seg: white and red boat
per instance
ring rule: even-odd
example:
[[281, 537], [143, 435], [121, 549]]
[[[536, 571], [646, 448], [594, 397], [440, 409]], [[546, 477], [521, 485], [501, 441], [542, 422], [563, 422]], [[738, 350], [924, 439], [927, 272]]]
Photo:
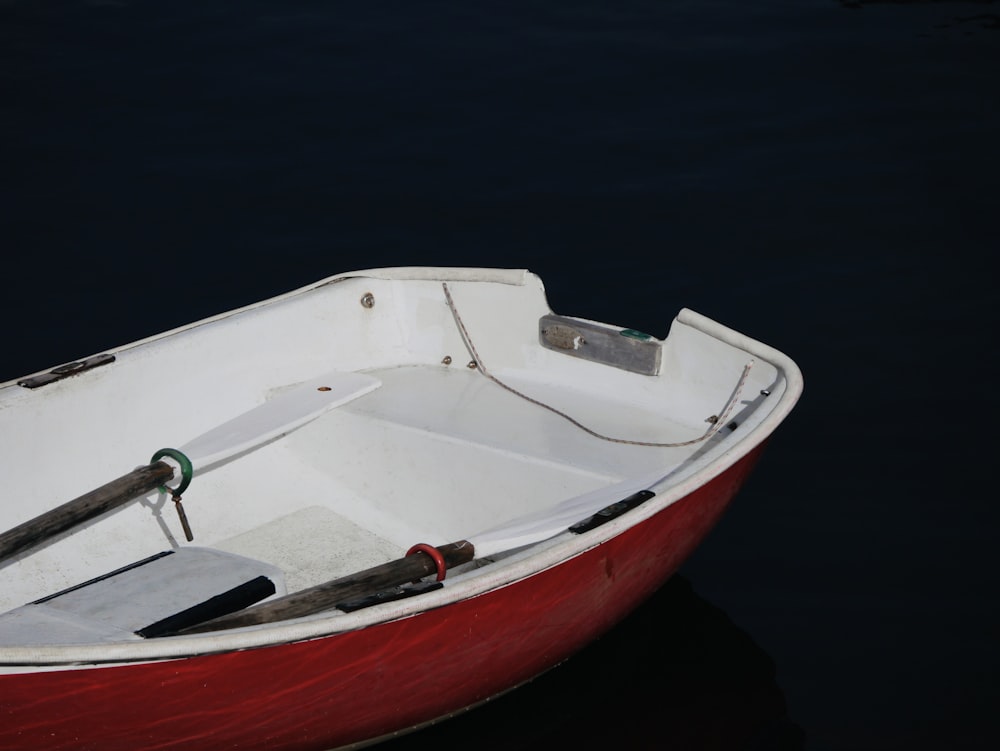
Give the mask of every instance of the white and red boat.
[[797, 365], [774, 349], [685, 308], [676, 314], [665, 338], [551, 312], [540, 278], [525, 270], [417, 267], [369, 270], [332, 276], [302, 289], [0, 386], [0, 439], [4, 491], [0, 511], [0, 630], [0, 749], [336, 749], [377, 743], [476, 706], [550, 669], [614, 626], [667, 580], [711, 529], [746, 479], [766, 442], [797, 402], [803, 385]]

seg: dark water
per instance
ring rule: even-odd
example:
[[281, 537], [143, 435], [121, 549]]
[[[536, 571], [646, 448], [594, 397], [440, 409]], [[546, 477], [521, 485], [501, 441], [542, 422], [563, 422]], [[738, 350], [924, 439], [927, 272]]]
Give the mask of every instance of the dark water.
[[47, 368], [344, 271], [388, 265], [524, 266], [542, 275], [554, 310], [664, 334], [676, 309], [689, 306], [788, 352], [804, 370], [807, 392], [729, 514], [674, 581], [616, 631], [537, 682], [463, 718], [389, 745], [401, 749], [428, 742], [529, 749], [553, 746], [706, 749], [993, 749], [1000, 734], [996, 543], [1000, 517], [994, 479], [997, 406], [995, 254], [1000, 245], [1000, 8], [994, 3], [792, 0], [620, 2], [70, 2], [4, 0], [0, 2], [0, 241], [4, 250], [0, 381]]

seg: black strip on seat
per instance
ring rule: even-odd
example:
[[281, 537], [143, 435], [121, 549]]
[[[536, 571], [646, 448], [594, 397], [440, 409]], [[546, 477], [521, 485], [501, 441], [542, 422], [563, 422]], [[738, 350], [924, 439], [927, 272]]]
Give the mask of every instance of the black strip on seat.
[[134, 632], [145, 639], [171, 635], [191, 626], [234, 612], [254, 604], [274, 594], [276, 590], [274, 583], [265, 576], [259, 576], [254, 579], [237, 586], [225, 592], [184, 610], [160, 620]]

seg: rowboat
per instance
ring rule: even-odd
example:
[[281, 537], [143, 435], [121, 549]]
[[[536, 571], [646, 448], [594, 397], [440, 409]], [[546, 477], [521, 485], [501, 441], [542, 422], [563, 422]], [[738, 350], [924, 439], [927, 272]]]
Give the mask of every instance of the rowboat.
[[0, 385], [0, 431], [4, 490], [0, 521], [0, 747], [7, 749], [333, 749], [362, 747], [407, 733], [481, 704], [551, 669], [612, 628], [668, 580], [719, 519], [803, 390], [800, 371], [783, 353], [684, 307], [674, 317], [665, 338], [550, 310], [541, 278], [524, 269], [405, 267], [337, 274], [298, 290]]

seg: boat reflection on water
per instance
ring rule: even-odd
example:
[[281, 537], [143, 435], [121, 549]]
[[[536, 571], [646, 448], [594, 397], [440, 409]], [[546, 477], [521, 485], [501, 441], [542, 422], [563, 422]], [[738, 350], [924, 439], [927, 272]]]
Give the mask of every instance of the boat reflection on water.
[[801, 751], [805, 746], [804, 732], [789, 718], [771, 658], [721, 610], [701, 598], [685, 578], [676, 574], [651, 598], [612, 631], [569, 660], [525, 686], [476, 709], [436, 725], [378, 746], [386, 751], [399, 751], [424, 745], [460, 747], [474, 736], [477, 749], [549, 749], [567, 744], [577, 748], [700, 749], [754, 751]]

